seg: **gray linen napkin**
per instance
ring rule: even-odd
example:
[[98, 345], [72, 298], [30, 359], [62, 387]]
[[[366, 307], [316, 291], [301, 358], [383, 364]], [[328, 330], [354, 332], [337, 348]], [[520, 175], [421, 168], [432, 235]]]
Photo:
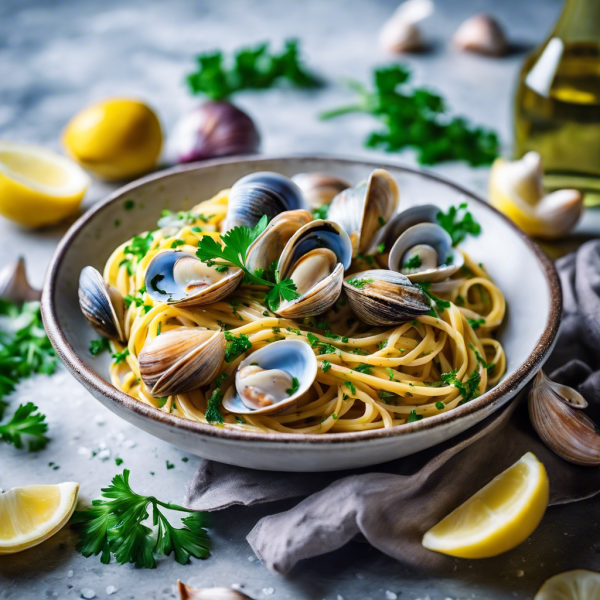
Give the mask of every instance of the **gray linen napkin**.
[[[235, 504], [250, 505], [297, 497], [306, 497], [290, 510], [262, 518], [248, 536], [248, 541], [259, 558], [270, 570], [285, 574], [300, 560], [333, 551], [360, 534], [373, 546], [405, 564], [440, 572], [453, 569], [454, 559], [427, 550], [421, 546], [422, 534], [528, 451], [534, 452], [546, 467], [550, 480], [550, 504], [561, 504], [589, 498], [600, 492], [600, 468], [579, 467], [563, 461], [543, 445], [528, 422], [526, 403], [517, 399], [477, 426], [445, 443], [406, 458], [364, 469], [332, 473], [279, 473], [259, 471], [203, 461], [188, 487], [185, 505], [198, 510], [218, 510]], [[579, 389], [593, 405], [591, 415], [600, 408], [600, 241], [587, 242], [577, 253], [557, 261], [564, 295], [564, 312], [558, 342], [547, 368], [553, 378]]]

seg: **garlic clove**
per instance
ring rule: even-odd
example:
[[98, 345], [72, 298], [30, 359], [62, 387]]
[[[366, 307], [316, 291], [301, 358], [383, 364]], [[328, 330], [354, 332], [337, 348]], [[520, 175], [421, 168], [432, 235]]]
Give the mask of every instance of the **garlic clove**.
[[478, 14], [468, 19], [462, 23], [453, 36], [453, 43], [461, 50], [493, 56], [500, 56], [506, 54], [508, 46], [503, 30], [494, 18], [485, 14]]
[[193, 588], [186, 585], [178, 580], [177, 584], [181, 600], [252, 600], [250, 597], [237, 590], [226, 588]]
[[512, 161], [499, 158], [493, 163], [489, 183], [489, 196], [491, 204], [510, 218], [528, 235], [546, 239], [556, 239], [564, 236], [573, 228], [581, 216], [583, 208], [583, 196], [575, 189], [558, 190], [547, 195], [544, 194], [543, 183], [543, 171], [540, 154], [534, 152], [530, 152], [518, 160]]
[[392, 53], [414, 52], [423, 50], [425, 46], [418, 23], [431, 15], [434, 10], [433, 0], [407, 0], [398, 6], [395, 12], [386, 22], [380, 31], [379, 40], [381, 47], [385, 50]]
[[595, 423], [580, 410], [588, 404], [576, 390], [553, 382], [540, 370], [535, 378], [532, 389], [529, 394], [529, 400], [528, 404], [531, 423], [543, 442], [556, 454], [571, 463], [586, 466], [600, 466], [600, 434]]
[[21, 257], [16, 261], [6, 266], [0, 272], [0, 298], [19, 304], [31, 301], [39, 301], [41, 297], [41, 291], [31, 286], [27, 278], [24, 259]]

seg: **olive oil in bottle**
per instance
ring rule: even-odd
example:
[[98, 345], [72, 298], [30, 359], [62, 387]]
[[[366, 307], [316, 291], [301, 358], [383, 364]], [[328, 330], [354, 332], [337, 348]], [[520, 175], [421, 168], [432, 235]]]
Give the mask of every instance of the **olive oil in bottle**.
[[515, 107], [515, 152], [518, 157], [533, 149], [542, 156], [546, 176], [544, 182], [547, 189], [576, 188], [584, 192], [587, 205], [600, 205], [600, 0], [566, 0], [563, 11], [549, 38], [526, 59], [520, 74]]

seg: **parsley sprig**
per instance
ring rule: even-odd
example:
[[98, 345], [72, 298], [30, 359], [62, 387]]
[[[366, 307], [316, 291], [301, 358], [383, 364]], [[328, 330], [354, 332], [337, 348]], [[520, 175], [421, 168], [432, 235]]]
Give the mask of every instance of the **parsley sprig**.
[[374, 70], [374, 90], [370, 90], [360, 82], [349, 81], [347, 85], [359, 95], [355, 104], [323, 113], [320, 118], [325, 119], [353, 112], [365, 112], [373, 115], [381, 121], [383, 128], [371, 134], [365, 142], [366, 147], [382, 148], [389, 152], [396, 152], [411, 147], [417, 151], [417, 159], [422, 164], [433, 164], [445, 161], [462, 160], [473, 166], [489, 164], [498, 156], [499, 144], [497, 134], [481, 127], [471, 127], [463, 117], [446, 117], [446, 107], [443, 98], [425, 88], [409, 86], [410, 71], [402, 65], [393, 65]]
[[458, 403], [461, 405], [477, 397], [479, 385], [481, 377], [479, 373], [475, 370], [470, 376], [465, 384], [456, 377], [457, 370], [453, 370], [448, 373], [441, 374], [441, 381], [446, 385], [454, 385], [459, 391], [463, 399]]
[[269, 52], [269, 42], [263, 43], [253, 48], [243, 48], [235, 52], [232, 59], [226, 59], [221, 51], [200, 54], [196, 57], [197, 69], [186, 78], [192, 94], [203, 94], [214, 100], [227, 99], [235, 93], [245, 90], [255, 90], [271, 88], [281, 80], [285, 80], [295, 87], [304, 88], [312, 88], [320, 86], [321, 82], [302, 65], [299, 55], [298, 40], [287, 40], [283, 51], [279, 54]]
[[[205, 528], [208, 524], [208, 518], [205, 513], [195, 512], [175, 504], [163, 502], [152, 496], [142, 496], [132, 490], [129, 483], [129, 470], [125, 469], [122, 474], [116, 475], [108, 487], [102, 489], [103, 499], [94, 500], [85, 510], [75, 512], [71, 522], [78, 526], [80, 539], [77, 549], [86, 557], [101, 554], [101, 562], [108, 565], [112, 554], [119, 564], [133, 563], [138, 567], [154, 568], [156, 564], [155, 555], [169, 555], [173, 552], [177, 563], [188, 564], [190, 556], [201, 558], [210, 557], [210, 541]], [[173, 527], [159, 508], [189, 513], [182, 521], [185, 527], [179, 528]], [[143, 524], [150, 517], [149, 510], [152, 514], [152, 524], [156, 530]]]
[[452, 205], [446, 213], [439, 211], [436, 216], [438, 222], [451, 236], [453, 245], [455, 246], [462, 242], [468, 235], [478, 236], [481, 232], [481, 225], [475, 219], [472, 214], [468, 209], [468, 203], [462, 203], [457, 207]]
[[235, 227], [221, 236], [222, 245], [210, 236], [204, 236], [199, 242], [196, 254], [201, 261], [212, 265], [232, 267], [238, 267], [244, 271], [245, 276], [244, 280], [248, 283], [266, 286], [271, 288], [264, 299], [270, 311], [276, 311], [280, 304], [281, 300], [290, 301], [299, 297], [294, 283], [289, 277], [279, 282], [275, 282], [275, 277], [266, 275], [264, 271], [252, 271], [246, 265], [246, 255], [250, 246], [254, 241], [266, 228], [269, 219], [264, 215], [254, 228], [243, 226]]
[[[4, 424], [0, 424], [0, 440], [13, 444], [18, 449], [23, 448], [23, 436], [28, 437], [28, 451], [37, 451], [45, 447], [49, 439], [44, 435], [49, 427], [45, 421], [45, 415], [36, 411], [37, 407], [31, 402], [24, 405], [20, 405], [12, 417], [11, 420]], [[0, 405], [0, 418], [3, 413], [5, 402]]]

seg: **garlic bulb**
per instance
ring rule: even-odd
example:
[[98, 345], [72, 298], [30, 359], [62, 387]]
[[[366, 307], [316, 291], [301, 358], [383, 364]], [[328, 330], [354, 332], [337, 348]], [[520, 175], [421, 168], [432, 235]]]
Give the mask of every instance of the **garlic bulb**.
[[260, 145], [260, 136], [251, 118], [244, 112], [230, 103], [222, 101], [209, 101], [193, 110], [182, 118], [176, 126], [170, 144], [170, 154], [174, 155], [177, 163], [184, 163], [216, 157], [252, 153], [257, 152]]
[[453, 36], [453, 43], [459, 48], [463, 50], [493, 56], [499, 56], [503, 55], [507, 52], [508, 46], [502, 29], [496, 20], [491, 16], [484, 14], [478, 14], [464, 21]]
[[32, 287], [29, 283], [27, 278], [24, 259], [21, 257], [16, 261], [6, 266], [0, 271], [0, 298], [19, 304], [31, 301], [39, 301], [41, 297], [41, 291]]
[[228, 588], [193, 588], [186, 585], [178, 580], [177, 584], [181, 600], [252, 600], [250, 597], [236, 590]]
[[413, 52], [422, 50], [425, 46], [420, 30], [417, 23], [423, 20], [432, 14], [434, 10], [433, 0], [407, 0], [400, 5], [392, 16], [384, 25], [381, 30], [379, 38], [381, 47], [387, 51], [394, 53]]
[[567, 461], [576, 464], [586, 466], [600, 466], [600, 434], [594, 422], [580, 410], [587, 406], [587, 402], [576, 390], [552, 381], [540, 370], [535, 378], [533, 387], [529, 394], [529, 413], [532, 424], [543, 442], [553, 451]]
[[541, 157], [537, 152], [529, 152], [520, 160], [510, 161], [500, 158], [495, 161], [492, 167], [489, 183], [489, 196], [491, 204], [510, 218], [527, 234], [538, 238], [553, 239], [563, 237], [574, 227], [581, 215], [583, 207], [583, 196], [578, 190], [572, 189], [559, 190], [545, 195], [542, 182], [543, 176]]

